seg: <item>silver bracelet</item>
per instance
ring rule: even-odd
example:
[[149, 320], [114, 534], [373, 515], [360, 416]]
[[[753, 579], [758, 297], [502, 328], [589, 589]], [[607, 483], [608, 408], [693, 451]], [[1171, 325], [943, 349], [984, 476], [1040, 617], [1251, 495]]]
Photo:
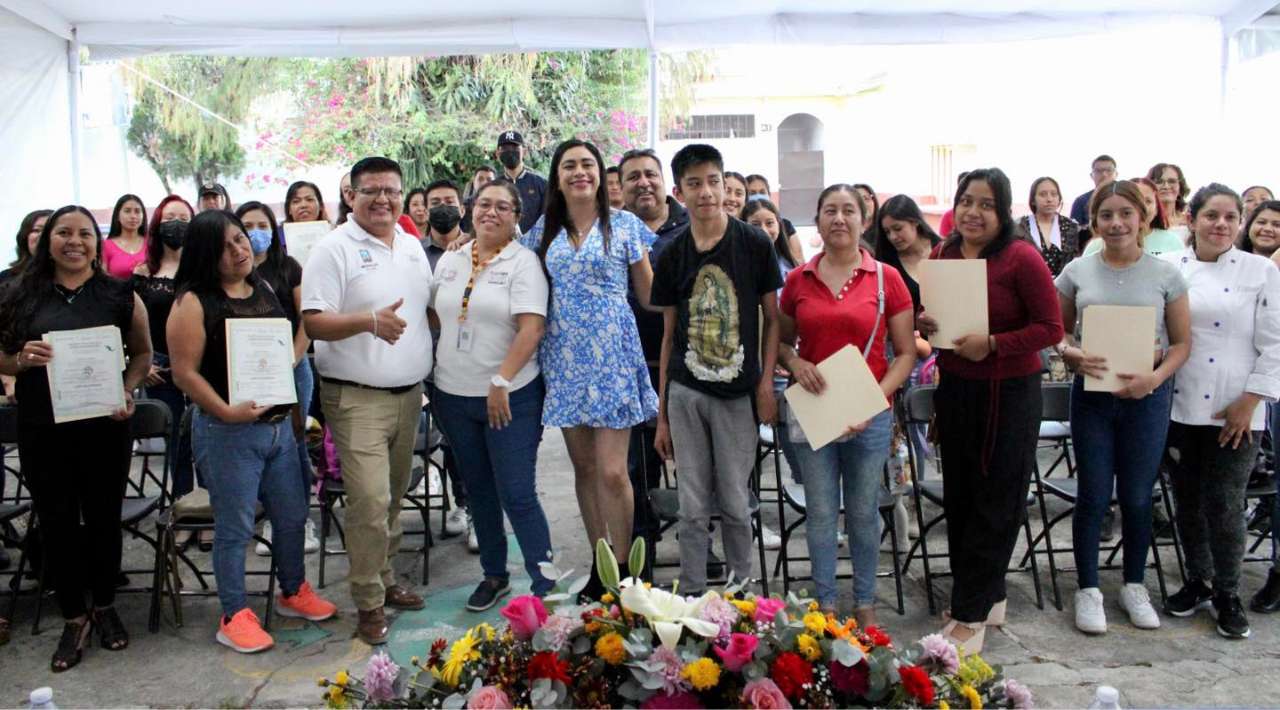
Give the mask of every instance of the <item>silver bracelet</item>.
[[373, 319], [373, 329], [372, 334], [377, 338], [377, 329], [378, 321], [376, 313], [376, 310], [372, 309], [370, 312]]

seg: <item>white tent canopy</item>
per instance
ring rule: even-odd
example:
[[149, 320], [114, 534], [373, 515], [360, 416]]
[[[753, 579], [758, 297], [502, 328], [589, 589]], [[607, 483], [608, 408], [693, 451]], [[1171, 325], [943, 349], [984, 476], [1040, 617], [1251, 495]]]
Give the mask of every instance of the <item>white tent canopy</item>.
[[[88, 47], [91, 59], [116, 59], [155, 53], [217, 54], [243, 56], [374, 56], [466, 54], [588, 48], [648, 48], [653, 69], [658, 52], [737, 45], [821, 45], [979, 43], [1106, 33], [1185, 17], [1211, 23], [1221, 29], [1221, 70], [1225, 78], [1230, 37], [1276, 7], [1277, 0], [1091, 0], [1049, 3], [1038, 0], [988, 0], [980, 4], [940, 0], [745, 0], [695, 3], [688, 0], [381, 0], [377, 2], [322, 0], [224, 0], [215, 4], [165, 0], [0, 0], [0, 144], [6, 147], [9, 170], [0, 171], [0, 225], [9, 230], [32, 205], [62, 204], [79, 198], [79, 64], [81, 47]], [[657, 107], [656, 77], [650, 87], [650, 111]]]

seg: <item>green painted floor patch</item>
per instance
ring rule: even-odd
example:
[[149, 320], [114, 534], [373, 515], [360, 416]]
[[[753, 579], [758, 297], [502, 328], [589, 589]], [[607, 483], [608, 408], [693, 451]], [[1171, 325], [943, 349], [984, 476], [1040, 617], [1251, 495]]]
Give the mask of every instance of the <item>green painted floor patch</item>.
[[310, 621], [305, 621], [302, 626], [295, 628], [276, 628], [272, 630], [271, 635], [278, 645], [287, 646], [290, 651], [295, 651], [319, 642], [333, 635], [331, 631], [325, 629]]

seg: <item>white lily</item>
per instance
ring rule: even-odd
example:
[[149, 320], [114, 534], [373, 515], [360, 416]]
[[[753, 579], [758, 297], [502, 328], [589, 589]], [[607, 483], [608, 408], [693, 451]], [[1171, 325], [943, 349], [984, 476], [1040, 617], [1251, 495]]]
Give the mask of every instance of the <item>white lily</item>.
[[632, 577], [622, 582], [620, 603], [625, 610], [643, 616], [649, 623], [661, 641], [662, 645], [674, 650], [678, 643], [683, 629], [687, 628], [694, 633], [706, 638], [715, 637], [719, 632], [719, 625], [698, 618], [700, 611], [716, 593], [709, 591], [697, 599], [691, 599], [656, 588], [647, 588]]

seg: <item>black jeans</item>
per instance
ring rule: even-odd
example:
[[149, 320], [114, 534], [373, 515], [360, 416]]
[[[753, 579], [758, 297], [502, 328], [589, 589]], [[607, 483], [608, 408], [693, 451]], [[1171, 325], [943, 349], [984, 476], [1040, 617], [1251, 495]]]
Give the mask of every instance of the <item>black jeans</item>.
[[1020, 528], [1024, 520], [1041, 414], [1040, 374], [997, 380], [969, 380], [945, 372], [935, 393], [936, 422], [941, 450], [948, 545], [954, 582], [951, 597], [951, 614], [956, 620], [967, 623], [983, 622], [994, 604], [1006, 598], [1005, 577]]
[[1252, 431], [1252, 443], [1244, 442], [1236, 449], [1219, 446], [1217, 441], [1221, 426], [1190, 426], [1174, 422], [1169, 426], [1168, 447], [1176, 455], [1172, 471], [1173, 492], [1177, 507], [1177, 526], [1186, 560], [1188, 578], [1211, 582], [1215, 592], [1237, 594], [1246, 537], [1246, 528], [1244, 492], [1260, 446], [1262, 431]]
[[[642, 490], [652, 491], [660, 485], [661, 473], [661, 459], [654, 447], [657, 430], [645, 421], [631, 428], [628, 455], [628, 471], [631, 487], [635, 491], [633, 509], [633, 529], [632, 533], [634, 537], [646, 537], [651, 532], [656, 533], [661, 525], [647, 497], [639, 494]], [[649, 372], [652, 385], [656, 390], [660, 382], [658, 368], [650, 368]]]
[[452, 488], [455, 507], [465, 510], [469, 508], [467, 489], [460, 469], [447, 436], [444, 433], [445, 427], [440, 424], [440, 416], [435, 404], [437, 397], [437, 391], [432, 381], [428, 380], [424, 383], [431, 408], [431, 416], [436, 418], [435, 424], [444, 439], [440, 447], [443, 459], [443, 464]]
[[[171, 457], [171, 483], [170, 490], [175, 498], [180, 497], [193, 490], [196, 482], [194, 470], [190, 428], [182, 426], [182, 420], [187, 403], [186, 395], [173, 384], [171, 373], [165, 372], [162, 384], [145, 388], [146, 397], [162, 402], [170, 409], [172, 426], [171, 437], [174, 447]], [[168, 367], [168, 356], [163, 353], [155, 353], [155, 365], [159, 367]]]
[[19, 451], [22, 470], [33, 496], [40, 527], [46, 562], [47, 580], [51, 582], [64, 619], [73, 619], [86, 613], [85, 591], [91, 592], [94, 606], [107, 607], [113, 603], [121, 561], [122, 546], [121, 509], [126, 481], [131, 462], [131, 442], [128, 423], [98, 418], [76, 422], [45, 425], [19, 424]]

